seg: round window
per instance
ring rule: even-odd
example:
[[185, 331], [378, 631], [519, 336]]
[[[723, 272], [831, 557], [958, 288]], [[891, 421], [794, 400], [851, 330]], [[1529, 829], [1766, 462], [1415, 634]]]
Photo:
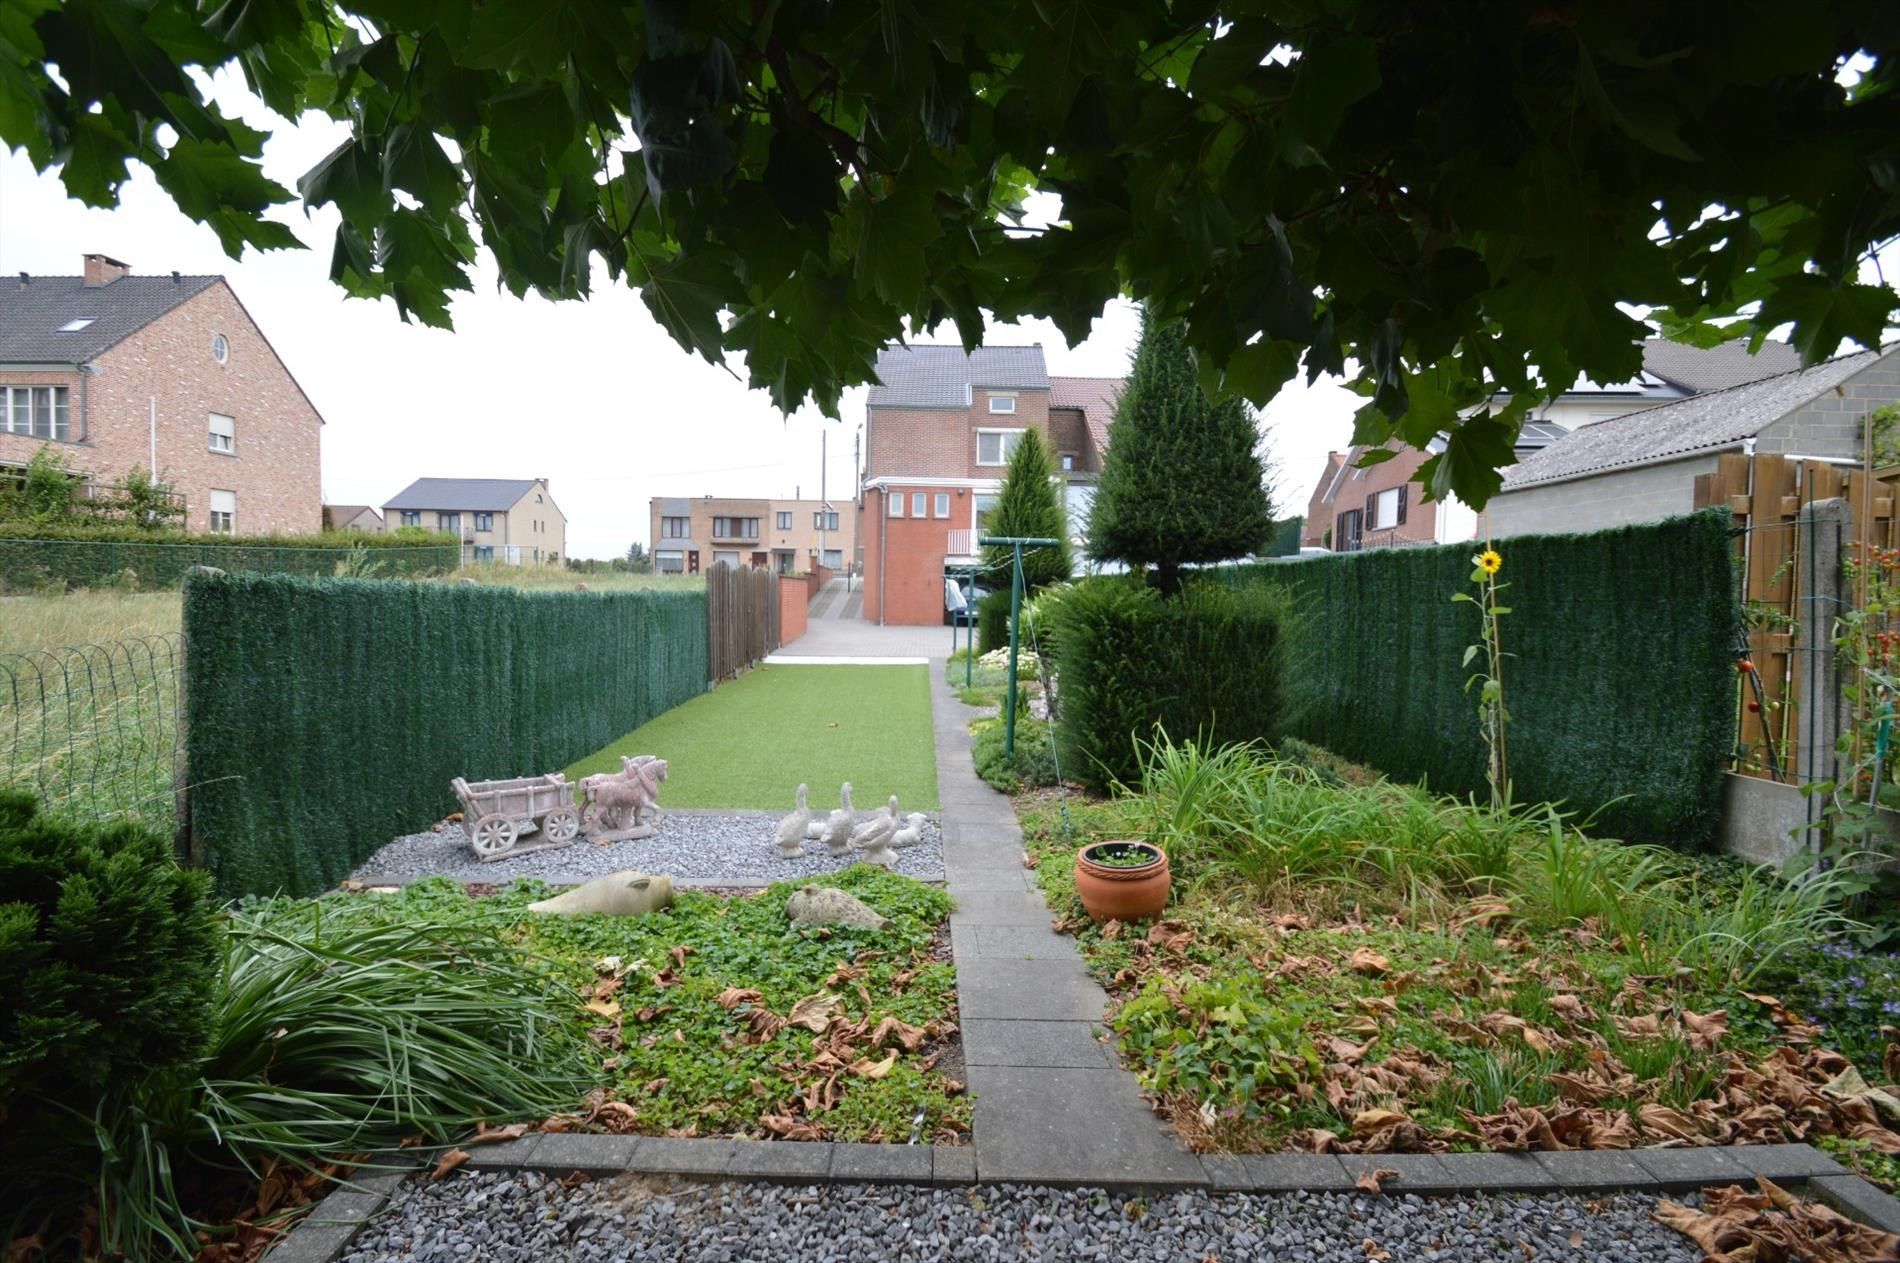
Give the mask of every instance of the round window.
[[212, 340], [211, 348], [214, 359], [221, 365], [228, 360], [229, 350], [227, 339], [223, 334], [215, 334]]

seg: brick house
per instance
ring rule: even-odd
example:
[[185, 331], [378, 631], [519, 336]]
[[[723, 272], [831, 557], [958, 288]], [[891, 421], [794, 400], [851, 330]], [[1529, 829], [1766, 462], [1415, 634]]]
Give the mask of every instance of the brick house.
[[863, 554], [864, 618], [877, 623], [928, 625], [944, 621], [944, 581], [951, 568], [977, 561], [977, 542], [1021, 434], [1032, 428], [1040, 431], [1064, 480], [1072, 536], [1080, 532], [1099, 471], [1120, 379], [1050, 377], [1040, 345], [983, 347], [969, 355], [959, 346], [893, 345], [881, 351], [875, 368], [879, 382], [869, 392], [857, 535]]
[[731, 565], [768, 567], [779, 573], [807, 572], [821, 566], [842, 571], [854, 558], [855, 513], [823, 500], [710, 497], [653, 497], [650, 501], [651, 549], [656, 572], [696, 574], [721, 561]]
[[[1441, 502], [1426, 500], [1416, 474], [1427, 459], [1445, 449], [1442, 436], [1422, 451], [1395, 440], [1384, 447], [1395, 454], [1378, 465], [1360, 467], [1366, 446], [1328, 453], [1326, 468], [1309, 502], [1301, 537], [1302, 546], [1351, 551], [1363, 548], [1456, 542], [1474, 538], [1478, 532], [1478, 515], [1454, 498]], [[1515, 446], [1516, 469], [1545, 448], [1597, 424], [1798, 369], [1798, 354], [1785, 343], [1767, 342], [1751, 357], [1744, 338], [1705, 349], [1654, 338], [1643, 343], [1644, 369], [1631, 381], [1602, 387], [1585, 379], [1525, 420]], [[1506, 471], [1507, 489], [1514, 474]]]
[[1900, 401], [1900, 347], [1845, 355], [1818, 365], [1700, 394], [1579, 428], [1505, 470], [1504, 486], [1487, 507], [1492, 535], [1577, 532], [1658, 520], [1694, 510], [1696, 477], [1715, 471], [1718, 456], [1726, 452], [1775, 454], [1857, 465], [1862, 460], [1864, 420], [1873, 409]]
[[320, 416], [223, 277], [216, 276], [134, 276], [128, 264], [90, 253], [80, 276], [19, 276], [0, 285], [0, 469], [23, 466], [49, 442], [90, 482], [115, 482], [136, 465], [166, 475], [184, 500], [187, 530], [256, 534], [315, 532], [321, 524]]
[[553, 500], [546, 480], [422, 478], [409, 485], [383, 506], [385, 529], [394, 530], [406, 526], [455, 533], [463, 542], [463, 561], [469, 564], [558, 564], [567, 554], [565, 543], [565, 517]]

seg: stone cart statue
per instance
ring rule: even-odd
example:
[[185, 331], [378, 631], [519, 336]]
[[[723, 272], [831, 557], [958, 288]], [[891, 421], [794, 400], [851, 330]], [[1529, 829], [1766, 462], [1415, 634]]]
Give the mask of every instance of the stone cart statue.
[[583, 778], [581, 785], [586, 806], [585, 825], [589, 840], [602, 843], [650, 837], [657, 832], [657, 821], [662, 814], [657, 802], [660, 786], [668, 777], [668, 766], [665, 760], [650, 755], [624, 757], [621, 773], [601, 773]]
[[[463, 808], [464, 830], [478, 859], [487, 862], [569, 845], [580, 835], [581, 817], [573, 802], [572, 787], [559, 772], [542, 776], [470, 783], [459, 776], [452, 781], [452, 789]], [[523, 846], [519, 838], [529, 833], [539, 833], [539, 839]]]

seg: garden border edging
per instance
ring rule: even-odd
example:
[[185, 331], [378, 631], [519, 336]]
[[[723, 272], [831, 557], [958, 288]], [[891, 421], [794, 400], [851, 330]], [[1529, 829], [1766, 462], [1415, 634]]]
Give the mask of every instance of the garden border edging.
[[[1882, 1231], [1900, 1233], [1900, 1202], [1805, 1143], [1750, 1146], [1516, 1153], [1195, 1155], [1203, 1177], [1158, 1188], [1150, 1181], [1090, 1180], [1077, 1186], [1138, 1194], [1195, 1189], [1216, 1193], [1351, 1192], [1361, 1170], [1398, 1171], [1384, 1178], [1385, 1193], [1435, 1196], [1523, 1193], [1662, 1195], [1748, 1181], [1755, 1173], [1808, 1194]], [[568, 1133], [538, 1133], [472, 1151], [463, 1169], [485, 1172], [530, 1171], [552, 1176], [662, 1175], [701, 1181], [748, 1180], [795, 1184], [878, 1183], [949, 1187], [987, 1184], [1050, 1185], [1046, 1180], [981, 1179], [974, 1147], [685, 1139]], [[336, 1263], [404, 1180], [421, 1168], [382, 1171], [341, 1185], [263, 1257], [266, 1263]]]

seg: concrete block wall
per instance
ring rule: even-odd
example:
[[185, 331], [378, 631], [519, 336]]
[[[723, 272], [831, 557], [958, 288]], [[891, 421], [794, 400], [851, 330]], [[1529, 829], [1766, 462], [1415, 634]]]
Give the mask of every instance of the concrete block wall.
[[1696, 475], [1713, 472], [1717, 458], [1712, 454], [1682, 460], [1603, 473], [1598, 475], [1503, 492], [1493, 497], [1485, 509], [1493, 538], [1519, 534], [1583, 532], [1683, 515], [1694, 510], [1694, 482]]
[[1900, 401], [1900, 355], [1887, 355], [1832, 390], [1764, 428], [1757, 437], [1756, 452], [1859, 459], [1863, 452], [1862, 422], [1867, 413], [1884, 404]]

